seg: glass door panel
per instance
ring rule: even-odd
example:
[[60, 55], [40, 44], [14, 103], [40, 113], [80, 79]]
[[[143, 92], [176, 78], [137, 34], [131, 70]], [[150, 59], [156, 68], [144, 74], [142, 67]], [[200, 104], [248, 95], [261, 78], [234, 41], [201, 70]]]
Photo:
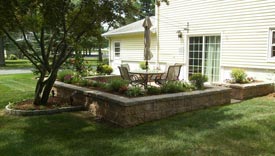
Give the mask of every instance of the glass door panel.
[[198, 37], [190, 37], [189, 40], [189, 71], [188, 75], [190, 76], [195, 73], [201, 73], [207, 76], [209, 82], [215, 82], [219, 81], [220, 69], [220, 36], [202, 36]]
[[203, 37], [190, 37], [189, 44], [189, 76], [190, 76], [195, 73], [201, 73], [202, 71], [202, 61], [203, 55], [202, 57], [203, 51]]
[[220, 69], [220, 36], [206, 36], [205, 39], [205, 49], [204, 68], [205, 66], [204, 74], [208, 77], [208, 81], [211, 82], [215, 82], [219, 81]]

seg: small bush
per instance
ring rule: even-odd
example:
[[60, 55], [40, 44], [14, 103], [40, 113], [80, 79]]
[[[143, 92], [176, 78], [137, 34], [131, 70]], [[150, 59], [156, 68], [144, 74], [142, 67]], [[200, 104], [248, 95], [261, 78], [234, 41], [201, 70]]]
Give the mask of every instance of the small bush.
[[103, 86], [103, 83], [101, 82], [96, 81], [92, 81], [91, 86], [95, 88], [99, 88]]
[[204, 82], [207, 82], [208, 78], [206, 76], [199, 73], [196, 73], [192, 75], [189, 79], [193, 85], [194, 85], [196, 89], [200, 89], [198, 90], [204, 89]]
[[63, 71], [59, 71], [58, 74], [57, 79], [60, 81], [65, 82], [66, 79], [67, 83], [69, 81], [70, 82], [73, 77], [74, 73], [74, 71], [70, 70], [61, 70]]
[[124, 80], [115, 79], [115, 80], [110, 81], [109, 85], [108, 86], [110, 87], [108, 87], [110, 91], [118, 92], [122, 89], [120, 88], [124, 88], [128, 86], [129, 84], [129, 82]]
[[186, 90], [183, 85], [182, 82], [176, 81], [169, 81], [165, 83], [161, 88], [161, 92], [166, 93], [173, 93], [182, 92]]
[[103, 67], [103, 73], [107, 73], [105, 74], [110, 75], [113, 71], [112, 67], [106, 64], [104, 64]]
[[245, 70], [237, 68], [233, 69], [232, 68], [231, 74], [230, 72], [231, 77], [235, 83], [245, 83], [249, 82], [247, 80], [247, 73], [246, 75]]
[[186, 82], [182, 82], [182, 85], [184, 89], [185, 87], [185, 91], [191, 91], [196, 89], [194, 85]]
[[128, 88], [127, 92], [126, 90], [126, 95], [130, 97], [135, 97], [139, 96], [144, 95], [144, 93], [141, 88], [142, 87], [135, 86], [133, 87]]
[[9, 60], [18, 60], [18, 57], [16, 55], [12, 54], [9, 55]]
[[97, 67], [97, 71], [98, 73], [110, 75], [113, 71], [112, 67], [106, 64], [99, 64]]
[[73, 84], [80, 84], [78, 83], [82, 80], [80, 75], [77, 75], [75, 74], [72, 79], [71, 82]]
[[161, 89], [158, 87], [152, 86], [148, 86], [147, 89], [147, 94], [152, 95], [157, 95], [161, 93]]
[[72, 83], [73, 79], [73, 75], [69, 74], [68, 74], [64, 76], [64, 78], [63, 82], [71, 84], [69, 83]]
[[80, 79], [78, 83], [79, 83], [80, 86], [89, 86], [89, 81], [86, 79]]

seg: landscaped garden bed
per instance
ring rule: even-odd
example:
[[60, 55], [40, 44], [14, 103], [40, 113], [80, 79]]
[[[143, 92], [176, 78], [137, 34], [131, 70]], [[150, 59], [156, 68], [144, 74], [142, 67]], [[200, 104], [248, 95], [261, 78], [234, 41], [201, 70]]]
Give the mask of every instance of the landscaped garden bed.
[[274, 92], [274, 83], [270, 82], [266, 82], [258, 81], [251, 77], [247, 77], [247, 75], [243, 69], [233, 69], [231, 73], [232, 80], [228, 80], [229, 84], [228, 82], [225, 86], [229, 87], [232, 89], [231, 96], [234, 99], [243, 100], [255, 97], [267, 95], [268, 94]]
[[231, 93], [231, 97], [234, 99], [242, 100], [251, 98], [261, 96], [267, 95], [268, 94], [274, 92], [274, 87], [273, 83], [269, 82], [252, 82], [254, 83], [240, 84], [227, 84], [226, 86], [230, 87], [232, 89]]
[[89, 107], [91, 112], [96, 116], [124, 127], [134, 126], [145, 122], [165, 118], [178, 113], [196, 110], [214, 106], [222, 105], [230, 103], [230, 97], [231, 89], [226, 88], [222, 87], [211, 87], [204, 90], [198, 90], [190, 92], [183, 92], [167, 94], [147, 96], [135, 97], [127, 97], [100, 91], [68, 84], [61, 82], [57, 81], [54, 86], [54, 89], [58, 96], [65, 99], [72, 98], [72, 94], [74, 99], [77, 99], [88, 107]]
[[5, 108], [6, 113], [11, 115], [22, 116], [26, 116], [43, 115], [47, 115], [65, 112], [78, 111], [85, 110], [85, 105], [81, 103], [73, 102], [75, 103], [70, 103], [70, 99], [68, 99], [57, 97], [50, 97], [49, 102], [48, 101], [47, 105], [33, 105], [33, 100], [26, 100], [16, 103], [12, 103], [8, 104]]

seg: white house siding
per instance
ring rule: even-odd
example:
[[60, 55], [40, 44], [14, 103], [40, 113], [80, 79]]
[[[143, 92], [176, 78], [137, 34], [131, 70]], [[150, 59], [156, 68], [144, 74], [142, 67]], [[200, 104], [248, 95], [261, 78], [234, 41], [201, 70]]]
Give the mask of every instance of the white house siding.
[[[144, 50], [143, 52], [144, 46], [144, 42], [143, 35], [144, 34], [141, 33], [137, 34], [130, 34], [117, 36], [113, 36], [109, 39], [111, 43], [110, 44], [111, 59], [110, 63], [114, 69], [114, 74], [119, 74], [117, 67], [121, 63], [128, 63], [132, 69], [138, 68], [138, 63], [142, 61], [144, 61]], [[151, 40], [151, 50], [154, 56], [153, 57], [149, 62], [149, 65], [152, 66], [156, 61], [156, 39], [155, 34], [152, 33]], [[115, 58], [114, 55], [114, 42], [118, 42], [116, 41], [120, 42], [121, 47], [120, 58]]]
[[[271, 27], [275, 28], [275, 0], [192, 0], [170, 0], [170, 5], [161, 4], [160, 11], [160, 60], [165, 62], [184, 61], [187, 67], [188, 58], [183, 56], [187, 56], [187, 44], [186, 42], [187, 36], [196, 35], [208, 35], [217, 34], [221, 35], [221, 69], [222, 67], [221, 79], [227, 79], [231, 68], [236, 67], [244, 68], [256, 78], [259, 74], [252, 74], [261, 72], [259, 73], [269, 72], [275, 69], [275, 63], [268, 61], [268, 34]], [[185, 31], [183, 39], [178, 39], [176, 31], [187, 27], [187, 22], [189, 22], [189, 32]], [[180, 53], [179, 51], [184, 45], [184, 53]]]

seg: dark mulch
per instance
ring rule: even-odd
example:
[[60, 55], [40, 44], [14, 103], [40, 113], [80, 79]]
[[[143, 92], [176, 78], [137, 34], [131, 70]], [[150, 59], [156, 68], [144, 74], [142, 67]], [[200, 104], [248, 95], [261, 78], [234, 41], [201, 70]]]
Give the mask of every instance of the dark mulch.
[[64, 107], [75, 106], [82, 105], [80, 104], [74, 103], [72, 106], [68, 100], [65, 100], [60, 97], [50, 97], [47, 104], [45, 105], [34, 105], [33, 102], [35, 100], [31, 99], [30, 99], [19, 102], [16, 103], [11, 106], [13, 109], [24, 110], [45, 110], [59, 108]]

